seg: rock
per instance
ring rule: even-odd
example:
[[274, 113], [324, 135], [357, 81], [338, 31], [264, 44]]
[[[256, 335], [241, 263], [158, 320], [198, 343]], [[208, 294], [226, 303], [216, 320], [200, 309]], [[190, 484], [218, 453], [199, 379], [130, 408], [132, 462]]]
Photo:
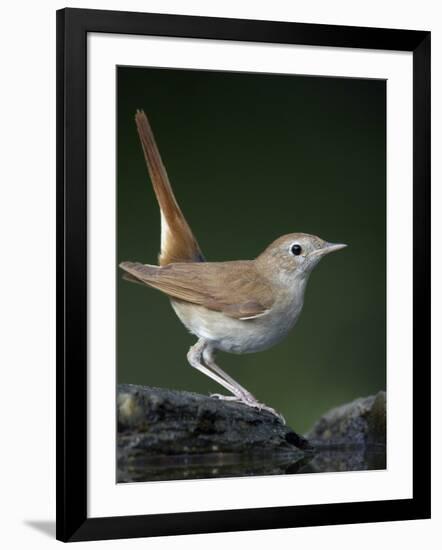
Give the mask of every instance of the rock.
[[386, 404], [385, 391], [373, 396], [359, 399], [331, 410], [320, 419], [305, 438], [297, 434], [269, 412], [256, 410], [235, 402], [224, 401], [189, 392], [132, 385], [118, 385], [117, 481], [122, 482], [203, 478], [375, 469], [385, 469]]
[[130, 385], [119, 385], [117, 398], [119, 442], [162, 454], [180, 454], [184, 452], [188, 454], [214, 452], [275, 451], [293, 451], [294, 447], [302, 448], [307, 446], [307, 441], [282, 423], [278, 418], [266, 411], [259, 411], [235, 402], [224, 401], [190, 392]]
[[376, 395], [358, 399], [347, 404], [331, 409], [316, 423], [307, 435], [316, 451], [311, 460], [298, 471], [300, 473], [375, 470], [386, 469], [386, 395], [384, 391], [380, 391]]
[[142, 477], [147, 475], [146, 469], [157, 479], [176, 479], [172, 474], [182, 477], [182, 467], [190, 462], [193, 473], [187, 473], [191, 477], [206, 477], [212, 471], [227, 470], [232, 475], [247, 475], [244, 471], [245, 454], [254, 458], [246, 461], [252, 475], [259, 471], [272, 455], [272, 468], [278, 471], [287, 464], [291, 466], [305, 455], [304, 450], [308, 448], [308, 442], [285, 425], [269, 412], [256, 410], [238, 403], [219, 400], [190, 392], [130, 385], [119, 385], [117, 398], [118, 420], [117, 449], [120, 481], [134, 480], [138, 472]]
[[386, 395], [384, 391], [380, 391], [377, 395], [359, 399], [344, 405], [331, 409], [316, 423], [307, 435], [315, 446], [346, 446], [350, 445], [364, 447], [378, 445], [385, 446], [386, 442]]

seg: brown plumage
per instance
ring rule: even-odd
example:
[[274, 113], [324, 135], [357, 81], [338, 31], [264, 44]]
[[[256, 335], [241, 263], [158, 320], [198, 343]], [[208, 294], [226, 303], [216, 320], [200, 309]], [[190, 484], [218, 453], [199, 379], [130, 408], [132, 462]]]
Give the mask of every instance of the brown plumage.
[[199, 245], [184, 217], [182, 212], [175, 198], [166, 170], [164, 166], [152, 131], [148, 119], [143, 111], [137, 110], [135, 117], [136, 124], [153, 187], [161, 212], [161, 251], [158, 259], [160, 266], [175, 262], [187, 262], [204, 261]]
[[272, 290], [268, 281], [258, 272], [254, 261], [231, 261], [229, 262], [177, 263], [159, 267], [131, 262], [124, 262], [119, 266], [132, 277], [139, 281], [159, 290], [173, 298], [203, 306], [208, 309], [221, 312], [230, 317], [240, 319], [253, 318], [264, 314], [272, 305], [274, 301]]

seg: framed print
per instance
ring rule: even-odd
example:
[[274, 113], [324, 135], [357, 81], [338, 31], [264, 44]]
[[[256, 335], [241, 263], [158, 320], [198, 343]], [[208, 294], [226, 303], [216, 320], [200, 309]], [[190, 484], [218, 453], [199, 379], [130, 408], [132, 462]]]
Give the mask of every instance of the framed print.
[[71, 541], [426, 518], [430, 517], [430, 36], [428, 32], [106, 11], [64, 9], [57, 14], [57, 539]]

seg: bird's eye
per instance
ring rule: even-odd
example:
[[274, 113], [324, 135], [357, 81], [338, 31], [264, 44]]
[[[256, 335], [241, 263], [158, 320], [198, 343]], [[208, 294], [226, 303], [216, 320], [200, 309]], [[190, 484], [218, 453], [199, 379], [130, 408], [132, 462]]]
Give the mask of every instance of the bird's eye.
[[302, 247], [298, 244], [293, 244], [290, 250], [292, 254], [296, 256], [300, 255], [302, 251]]

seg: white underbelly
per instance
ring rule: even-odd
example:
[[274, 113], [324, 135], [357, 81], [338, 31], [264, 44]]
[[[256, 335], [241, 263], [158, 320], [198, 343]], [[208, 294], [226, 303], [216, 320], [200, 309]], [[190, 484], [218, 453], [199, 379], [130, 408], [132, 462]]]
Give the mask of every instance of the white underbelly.
[[289, 307], [285, 306], [282, 311], [272, 307], [272, 311], [261, 317], [247, 320], [240, 320], [229, 317], [219, 312], [213, 311], [197, 305], [171, 300], [171, 304], [180, 320], [188, 329], [192, 333], [211, 342], [213, 348], [232, 353], [245, 354], [264, 350], [276, 344], [283, 339], [295, 324], [302, 308], [302, 303], [294, 303]]

